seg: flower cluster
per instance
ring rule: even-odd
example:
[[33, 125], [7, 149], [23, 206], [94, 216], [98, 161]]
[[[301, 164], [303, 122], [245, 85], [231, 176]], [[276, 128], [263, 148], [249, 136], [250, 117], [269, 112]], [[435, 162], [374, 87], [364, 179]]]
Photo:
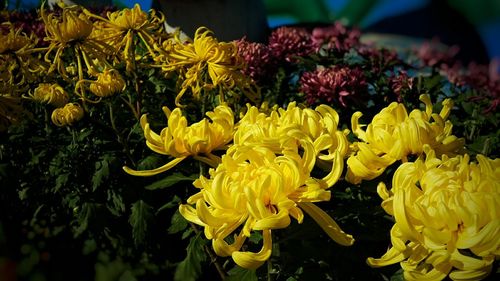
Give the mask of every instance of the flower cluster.
[[346, 101], [351, 100], [359, 100], [367, 91], [367, 84], [362, 71], [358, 68], [356, 68], [333, 66], [334, 67], [325, 68], [321, 67], [312, 72], [305, 72], [300, 79], [300, 91], [304, 93], [309, 104], [317, 104], [321, 103], [334, 104], [338, 102], [343, 107], [347, 107], [349, 103]]
[[392, 187], [389, 191], [384, 184], [379, 184], [378, 191], [383, 200], [382, 205], [387, 213], [395, 217], [395, 223], [391, 231], [392, 247], [380, 259], [368, 258], [368, 264], [375, 267], [383, 266], [399, 262], [404, 271], [404, 280], [442, 280], [448, 276], [453, 280], [479, 280], [484, 278], [492, 271], [493, 262], [499, 257], [500, 243], [498, 237], [500, 231], [500, 159], [491, 160], [481, 155], [477, 156], [478, 163], [470, 162], [470, 158], [467, 154], [450, 158], [446, 156], [438, 159], [431, 147], [425, 146], [425, 154], [414, 162], [402, 164], [394, 174]]
[[313, 44], [317, 50], [324, 48], [327, 50], [333, 50], [337, 52], [343, 53], [348, 51], [355, 46], [360, 45], [359, 39], [361, 34], [359, 29], [350, 29], [343, 25], [339, 22], [335, 22], [334, 24], [329, 26], [323, 27], [317, 27], [312, 30], [312, 37], [311, 37]]

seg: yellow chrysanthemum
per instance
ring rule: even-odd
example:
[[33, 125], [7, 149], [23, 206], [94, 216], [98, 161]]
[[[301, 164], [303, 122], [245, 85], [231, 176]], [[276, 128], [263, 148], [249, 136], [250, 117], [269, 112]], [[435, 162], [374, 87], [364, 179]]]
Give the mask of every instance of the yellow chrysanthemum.
[[7, 130], [10, 125], [15, 124], [19, 122], [24, 111], [23, 107], [21, 105], [21, 100], [19, 97], [8, 95], [0, 95], [0, 132]]
[[80, 105], [76, 103], [69, 103], [64, 106], [65, 107], [57, 108], [53, 111], [51, 117], [53, 123], [57, 126], [61, 127], [71, 125], [76, 122], [83, 118], [84, 114], [84, 111]]
[[[352, 236], [345, 234], [329, 215], [311, 202], [326, 201], [330, 199], [329, 184], [323, 180], [310, 177], [310, 173], [315, 163], [313, 144], [304, 139], [302, 143], [304, 151], [302, 156], [292, 150], [278, 156], [270, 149], [264, 146], [249, 146], [233, 145], [222, 158], [222, 163], [215, 169], [210, 170], [210, 178], [201, 177], [193, 183], [201, 191], [187, 199], [188, 205], [180, 205], [180, 212], [187, 220], [204, 227], [205, 236], [211, 240], [214, 251], [220, 256], [230, 256], [241, 267], [251, 269], [257, 268], [270, 257], [272, 245], [271, 230], [285, 228], [291, 223], [290, 216], [302, 223], [304, 211], [309, 214], [325, 231], [333, 239], [339, 244], [347, 246], [354, 242]], [[263, 231], [263, 247], [258, 253], [241, 250], [246, 238], [250, 237], [252, 231]], [[336, 181], [342, 171], [343, 161], [335, 162]], [[234, 240], [230, 245], [227, 238], [234, 233]]]
[[227, 105], [219, 105], [211, 112], [206, 113], [211, 121], [206, 118], [198, 122], [188, 126], [186, 117], [182, 116], [181, 109], [177, 108], [171, 112], [166, 106], [162, 108], [168, 120], [168, 126], [163, 129], [159, 135], [152, 131], [145, 115], [142, 116], [140, 122], [144, 132], [147, 146], [152, 150], [157, 153], [174, 157], [175, 159], [160, 167], [152, 170], [140, 171], [136, 171], [127, 167], [123, 167], [126, 172], [132, 175], [141, 176], [152, 176], [170, 169], [189, 156], [194, 156], [195, 159], [208, 163], [212, 166], [216, 166], [220, 159], [211, 153], [213, 150], [223, 149], [232, 140], [234, 129], [234, 118], [232, 110]]
[[195, 98], [199, 98], [200, 94], [203, 89], [211, 89], [218, 88], [220, 100], [224, 101], [224, 92], [236, 86], [246, 90], [243, 91], [247, 97], [254, 101], [258, 99], [258, 92], [252, 88], [250, 80], [243, 75], [241, 71], [244, 65], [242, 60], [239, 56], [235, 43], [219, 42], [213, 35], [211, 31], [204, 27], [199, 27], [195, 33], [193, 42], [182, 42], [177, 36], [176, 41], [168, 40], [164, 41], [162, 48], [155, 46], [155, 48], [159, 53], [155, 58], [165, 72], [169, 72], [174, 71], [178, 73], [182, 82], [181, 89], [175, 100], [177, 106], [180, 106], [180, 99], [189, 88]]
[[[84, 75], [84, 65], [87, 69], [87, 73], [96, 74], [98, 67], [95, 63], [99, 63], [99, 67], [110, 66], [105, 57], [113, 48], [97, 38], [90, 38], [93, 28], [93, 24], [81, 6], [63, 6], [61, 15], [51, 12], [47, 14], [43, 5], [42, 5], [40, 13], [45, 25], [46, 36], [45, 40], [50, 43], [44, 56], [45, 61], [51, 63], [49, 73], [56, 69], [65, 80], [71, 80], [66, 69], [66, 68], [76, 61], [78, 80], [82, 80]], [[66, 58], [65, 52], [68, 48], [72, 50], [74, 57], [70, 58]]]
[[163, 29], [164, 17], [160, 12], [158, 16], [154, 10], [150, 10], [149, 15], [141, 9], [140, 4], [135, 4], [132, 9], [126, 8], [116, 12], [108, 13], [106, 18], [87, 12], [90, 17], [96, 18], [101, 21], [96, 22], [94, 32], [91, 36], [103, 40], [108, 44], [114, 47], [117, 51], [122, 53], [122, 57], [126, 64], [127, 71], [132, 71], [136, 57], [136, 35], [152, 56], [153, 52], [153, 45], [160, 37], [164, 36]]
[[494, 260], [500, 257], [500, 159], [491, 160], [481, 155], [477, 156], [478, 163], [469, 162], [469, 155], [448, 158], [445, 154], [441, 161], [430, 148], [426, 146], [426, 158], [421, 157], [413, 163], [404, 163], [395, 172], [391, 190], [387, 190], [384, 184], [379, 184], [378, 193], [384, 200], [382, 205], [387, 212], [395, 217], [395, 224], [391, 231], [392, 246], [385, 255], [378, 259], [368, 258], [368, 264], [374, 267], [383, 266], [400, 262], [404, 272], [405, 280], [441, 280], [448, 276], [453, 280], [480, 280], [485, 278], [491, 270]]
[[97, 74], [97, 81], [92, 81], [90, 84], [90, 91], [97, 96], [102, 97], [108, 97], [121, 92], [125, 89], [126, 85], [124, 80], [120, 74], [116, 69], [106, 69], [102, 73]]
[[346, 137], [347, 131], [343, 132], [338, 130], [339, 117], [336, 111], [326, 105], [320, 105], [313, 110], [308, 108], [302, 109], [296, 106], [295, 102], [291, 102], [286, 109], [272, 109], [269, 114], [261, 112], [255, 106], [249, 106], [246, 113], [239, 122], [234, 137], [234, 145], [256, 145], [265, 146], [277, 153], [281, 153], [286, 150], [298, 150], [298, 138], [292, 133], [298, 131], [302, 133], [307, 140], [313, 144], [314, 150], [314, 155], [321, 160], [317, 164], [325, 166], [335, 160], [335, 158], [343, 159], [347, 153], [349, 148], [349, 143]]
[[34, 91], [33, 95], [30, 96], [35, 100], [39, 102], [46, 103], [52, 105], [56, 107], [61, 107], [68, 103], [69, 99], [69, 95], [60, 85], [56, 84], [41, 83]]
[[346, 179], [353, 183], [358, 183], [362, 180], [371, 180], [382, 174], [386, 167], [398, 160], [406, 161], [408, 155], [418, 155], [422, 153], [424, 144], [430, 145], [438, 155], [446, 154], [453, 155], [464, 148], [464, 140], [451, 134], [452, 126], [451, 122], [446, 120], [453, 105], [450, 99], [443, 100], [443, 108], [439, 114], [433, 113], [432, 104], [428, 95], [421, 95], [420, 99], [426, 106], [425, 111], [415, 109], [408, 115], [406, 109], [403, 104], [393, 103], [374, 116], [372, 122], [367, 126], [366, 131], [362, 130], [358, 120], [362, 116], [361, 112], [354, 113], [352, 117], [352, 128], [354, 133], [362, 142], [353, 143], [356, 151], [347, 161], [348, 169]]
[[[2, 24], [2, 28], [0, 28], [0, 58], [0, 90], [14, 94], [19, 92], [23, 92], [27, 90], [26, 82], [34, 82], [35, 78], [33, 73], [42, 70], [43, 66], [37, 58], [33, 56], [34, 48], [37, 42], [37, 38], [33, 34], [27, 35], [23, 33], [21, 28], [15, 28], [11, 23], [7, 22]], [[3, 32], [7, 29], [7, 33]], [[16, 85], [16, 87], [11, 86]]]

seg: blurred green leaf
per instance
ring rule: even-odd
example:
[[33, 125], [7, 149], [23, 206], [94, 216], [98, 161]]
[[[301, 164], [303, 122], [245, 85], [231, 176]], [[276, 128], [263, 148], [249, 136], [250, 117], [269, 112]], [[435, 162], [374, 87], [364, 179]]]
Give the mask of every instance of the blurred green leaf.
[[112, 161], [113, 157], [109, 155], [106, 154], [100, 161], [96, 162], [95, 167], [95, 172], [92, 178], [92, 190], [94, 191], [101, 185], [104, 180], [108, 178], [110, 171], [110, 162]]
[[188, 223], [186, 219], [180, 214], [178, 210], [176, 210], [171, 219], [171, 224], [169, 228], [168, 229], [168, 233], [170, 234], [177, 233], [184, 230], [188, 225]]
[[145, 239], [149, 221], [152, 217], [152, 207], [143, 201], [140, 200], [132, 204], [131, 210], [132, 212], [129, 219], [129, 222], [132, 227], [132, 232], [135, 245], [139, 245], [143, 243]]

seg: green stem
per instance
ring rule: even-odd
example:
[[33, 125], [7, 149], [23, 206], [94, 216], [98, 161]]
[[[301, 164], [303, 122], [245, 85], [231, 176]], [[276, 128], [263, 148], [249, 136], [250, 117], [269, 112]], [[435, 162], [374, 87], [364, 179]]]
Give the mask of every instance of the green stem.
[[111, 103], [108, 103], [110, 122], [112, 127], [117, 137], [118, 142], [122, 145], [124, 151], [127, 157], [134, 167], [136, 167], [136, 165], [135, 161], [134, 161], [129, 149], [128, 144], [124, 138], [123, 137], [120, 131], [119, 132], [116, 126], [113, 112], [113, 108]]
[[[213, 251], [208, 245], [204, 245], [205, 252], [209, 255], [210, 259], [210, 260], [215, 267], [222, 281], [223, 280], [225, 279], [227, 275], [222, 265], [218, 262], [217, 257], [217, 256]], [[197, 235], [200, 231], [194, 224], [190, 222], [190, 226]]]

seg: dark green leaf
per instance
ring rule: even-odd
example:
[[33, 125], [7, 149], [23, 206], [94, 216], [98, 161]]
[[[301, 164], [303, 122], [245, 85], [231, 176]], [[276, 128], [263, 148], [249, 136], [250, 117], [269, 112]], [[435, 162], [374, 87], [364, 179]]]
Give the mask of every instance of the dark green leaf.
[[168, 233], [170, 234], [177, 233], [184, 230], [188, 225], [188, 223], [186, 219], [180, 214], [178, 210], [176, 210], [171, 219], [171, 224], [169, 228], [168, 229]]
[[59, 191], [62, 186], [66, 185], [67, 182], [69, 177], [69, 173], [62, 173], [64, 174], [60, 174], [56, 179], [55, 187], [54, 188], [54, 192], [55, 192]]
[[228, 272], [229, 276], [228, 276], [223, 280], [226, 281], [257, 281], [258, 279], [255, 270], [250, 270], [242, 268], [238, 266], [236, 266], [233, 268]]
[[140, 200], [132, 204], [131, 210], [132, 212], [129, 219], [129, 222], [132, 227], [132, 232], [135, 244], [138, 245], [143, 243], [146, 236], [147, 228], [148, 223], [152, 216], [152, 207], [143, 201]]
[[206, 255], [204, 250], [205, 242], [201, 237], [201, 232], [196, 235], [197, 236], [192, 237], [188, 246], [187, 247], [187, 255], [185, 259], [181, 262], [178, 265], [175, 272], [174, 279], [176, 281], [195, 281], [201, 275], [202, 263], [207, 260]]
[[145, 158], [138, 163], [137, 168], [139, 170], [148, 170], [156, 168], [162, 165], [162, 159], [160, 156], [156, 155], [150, 155]]
[[118, 216], [125, 212], [125, 205], [123, 202], [122, 196], [118, 193], [112, 190], [108, 190], [108, 195], [107, 199], [109, 203], [107, 204], [108, 209], [113, 215]]
[[400, 269], [397, 271], [391, 276], [390, 281], [404, 281], [404, 277], [403, 272], [405, 272], [401, 269]]
[[97, 188], [97, 187], [101, 185], [104, 180], [108, 178], [109, 174], [109, 165], [112, 159], [113, 158], [109, 155], [105, 155], [100, 161], [96, 162], [95, 167], [95, 172], [92, 178], [92, 188], [94, 192]]
[[157, 213], [161, 212], [162, 210], [169, 209], [176, 207], [178, 207], [181, 200], [178, 196], [175, 195], [172, 200], [165, 204], [161, 207], [158, 209]]
[[75, 237], [78, 236], [84, 232], [88, 227], [89, 223], [95, 215], [96, 208], [96, 204], [92, 203], [84, 203], [78, 213], [77, 218], [77, 222], [78, 224], [74, 232]]
[[183, 175], [179, 173], [175, 173], [173, 174], [168, 176], [145, 187], [145, 189], [151, 190], [167, 188], [181, 181], [192, 181], [199, 177], [194, 175], [189, 177]]

